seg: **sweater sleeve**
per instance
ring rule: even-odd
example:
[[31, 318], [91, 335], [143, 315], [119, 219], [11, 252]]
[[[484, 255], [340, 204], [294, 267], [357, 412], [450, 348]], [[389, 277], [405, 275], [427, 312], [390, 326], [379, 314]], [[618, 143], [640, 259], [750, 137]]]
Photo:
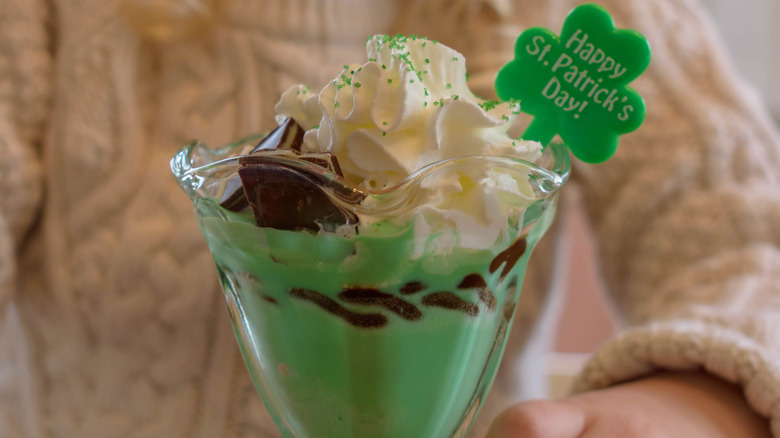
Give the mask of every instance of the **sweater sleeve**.
[[43, 0], [8, 0], [0, 2], [0, 16], [3, 24], [0, 28], [0, 317], [4, 306], [12, 296], [15, 286], [16, 256], [25, 237], [33, 222], [41, 203], [43, 186], [40, 160], [42, 135], [49, 99], [51, 58], [49, 51], [48, 16], [48, 4]]
[[623, 138], [616, 158], [603, 166], [578, 165], [575, 171], [586, 195], [586, 206], [597, 236], [600, 258], [608, 290], [627, 329], [600, 349], [579, 377], [578, 390], [594, 389], [643, 376], [657, 369], [706, 371], [743, 387], [748, 404], [770, 420], [775, 437], [780, 434], [780, 316], [780, 139], [762, 104], [738, 78], [719, 47], [710, 23], [694, 2], [673, 0], [608, 2], [620, 26], [636, 28], [649, 37], [655, 57], [647, 74], [634, 84], [647, 100], [648, 116], [643, 128]]

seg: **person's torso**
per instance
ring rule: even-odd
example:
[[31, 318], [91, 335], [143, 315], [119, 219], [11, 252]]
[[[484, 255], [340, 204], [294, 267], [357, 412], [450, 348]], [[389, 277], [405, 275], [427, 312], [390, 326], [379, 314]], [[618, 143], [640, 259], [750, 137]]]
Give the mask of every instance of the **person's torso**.
[[[146, 41], [128, 22], [121, 0], [96, 2], [58, 1], [55, 88], [45, 150], [46, 203], [42, 223], [23, 259], [23, 290], [18, 305], [29, 342], [35, 402], [42, 436], [83, 437], [251, 437], [277, 435], [250, 382], [236, 347], [211, 258], [198, 231], [188, 198], [180, 192], [167, 166], [171, 157], [186, 141], [198, 137], [214, 147], [273, 126], [273, 106], [282, 90], [299, 82], [318, 89], [344, 65], [364, 58], [365, 36], [392, 31], [394, 12], [392, 1], [325, 0], [256, 2], [231, 0], [212, 28], [169, 41]], [[529, 291], [517, 319], [524, 328], [523, 340], [542, 303], [542, 295]]]

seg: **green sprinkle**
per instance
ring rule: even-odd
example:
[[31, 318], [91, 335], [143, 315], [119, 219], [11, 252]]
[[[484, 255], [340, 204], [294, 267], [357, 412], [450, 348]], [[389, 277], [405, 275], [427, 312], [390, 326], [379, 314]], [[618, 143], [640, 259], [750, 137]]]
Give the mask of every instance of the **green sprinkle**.
[[392, 79], [388, 78], [387, 81], [388, 84], [391, 84], [392, 83]]
[[414, 79], [410, 79], [409, 82], [410, 83], [414, 83]]
[[501, 102], [493, 100], [492, 100], [488, 100], [478, 105], [485, 111], [489, 111], [493, 109]]
[[455, 95], [451, 97], [454, 99], [452, 100], [457, 100], [459, 99], [459, 95]]
[[319, 129], [319, 125], [315, 125], [311, 128], [314, 129]]
[[368, 61], [371, 62], [377, 62], [377, 59], [375, 58], [368, 58]]
[[382, 135], [382, 136], [386, 136], [387, 134], [387, 132], [383, 132]]
[[429, 58], [426, 58], [425, 61], [426, 64], [429, 64], [430, 62]]
[[427, 96], [429, 95], [427, 88], [424, 88], [424, 95]]
[[382, 67], [382, 69], [386, 69], [387, 68], [386, 65], [383, 64]]
[[453, 57], [452, 60], [454, 61], [458, 61], [458, 57]]
[[340, 103], [336, 101], [334, 104], [334, 107], [337, 108], [340, 106]]
[[383, 122], [383, 125], [386, 125], [384, 126], [388, 125], [388, 122], [384, 121], [386, 122]]
[[424, 107], [427, 107], [428, 106], [428, 102], [426, 102], [428, 101], [424, 102]]
[[507, 115], [503, 115], [500, 117], [504, 120], [509, 120], [509, 117]]
[[447, 83], [446, 86], [447, 89], [451, 89], [451, 84], [449, 83]]
[[468, 82], [470, 79], [470, 75], [467, 71], [466, 76], [466, 81]]
[[348, 69], [349, 68], [348, 65], [343, 65], [343, 69]]
[[425, 47], [427, 43], [427, 41], [424, 41], [421, 46], [421, 47]]
[[358, 82], [355, 82], [354, 85], [355, 88], [360, 88], [361, 86], [362, 85]]

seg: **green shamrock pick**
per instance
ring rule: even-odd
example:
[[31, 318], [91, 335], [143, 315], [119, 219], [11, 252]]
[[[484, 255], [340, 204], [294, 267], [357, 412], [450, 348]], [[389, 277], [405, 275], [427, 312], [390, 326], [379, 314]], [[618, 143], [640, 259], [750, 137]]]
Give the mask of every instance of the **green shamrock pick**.
[[595, 4], [585, 4], [573, 9], [565, 21], [560, 38], [548, 29], [538, 27], [528, 29], [518, 37], [515, 47], [515, 58], [501, 69], [495, 83], [497, 94], [503, 100], [518, 99], [521, 103], [521, 110], [535, 117], [521, 138], [534, 141], [547, 145], [557, 133], [576, 157], [585, 162], [600, 163], [610, 158], [617, 149], [619, 136], [637, 129], [645, 119], [645, 106], [642, 97], [628, 85], [649, 66], [651, 54], [650, 46], [644, 36], [633, 30], [616, 28], [612, 18], [607, 10]]

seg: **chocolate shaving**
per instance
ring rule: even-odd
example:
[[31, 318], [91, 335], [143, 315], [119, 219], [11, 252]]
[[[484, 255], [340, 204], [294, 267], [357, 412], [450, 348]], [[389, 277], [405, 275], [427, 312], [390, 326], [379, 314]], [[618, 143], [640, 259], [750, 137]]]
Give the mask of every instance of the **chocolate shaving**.
[[388, 322], [387, 317], [379, 313], [365, 314], [350, 311], [334, 300], [326, 296], [315, 291], [299, 288], [294, 288], [289, 291], [290, 295], [296, 298], [308, 301], [313, 303], [329, 313], [341, 318], [350, 324], [357, 327], [364, 328], [377, 328], [385, 326]]
[[452, 292], [438, 292], [425, 296], [422, 300], [422, 304], [427, 306], [438, 307], [453, 310], [460, 311], [470, 316], [477, 316], [479, 312], [479, 308], [478, 305], [465, 301]]
[[527, 246], [527, 242], [525, 237], [520, 237], [508, 248], [497, 255], [492, 261], [489, 267], [490, 273], [495, 273], [504, 263], [504, 267], [501, 273], [502, 278], [509, 274], [511, 270], [520, 258], [525, 253]]
[[343, 301], [348, 303], [366, 305], [379, 305], [407, 320], [419, 320], [422, 316], [421, 311], [415, 306], [391, 294], [385, 293], [373, 288], [365, 288], [354, 287], [346, 289], [339, 294], [339, 298]]

